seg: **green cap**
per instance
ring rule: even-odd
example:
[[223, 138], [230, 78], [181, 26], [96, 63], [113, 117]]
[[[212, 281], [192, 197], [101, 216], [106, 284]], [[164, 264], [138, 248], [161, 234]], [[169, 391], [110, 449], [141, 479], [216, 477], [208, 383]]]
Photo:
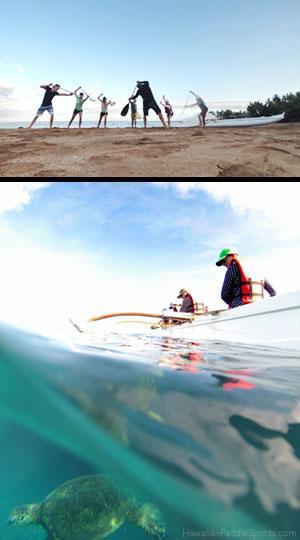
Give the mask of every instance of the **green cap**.
[[219, 259], [216, 263], [217, 266], [221, 266], [223, 263], [225, 258], [229, 255], [238, 254], [238, 252], [236, 248], [230, 247], [232, 248], [225, 248], [220, 252]]

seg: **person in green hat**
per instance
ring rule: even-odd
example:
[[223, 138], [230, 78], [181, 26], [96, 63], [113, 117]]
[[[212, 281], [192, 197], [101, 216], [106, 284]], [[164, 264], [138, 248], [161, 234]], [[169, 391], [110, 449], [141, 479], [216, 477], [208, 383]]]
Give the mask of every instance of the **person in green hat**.
[[270, 296], [275, 296], [276, 292], [267, 279], [261, 280], [250, 278], [239, 256], [237, 249], [233, 247], [225, 248], [220, 252], [218, 261], [216, 263], [217, 266], [224, 266], [227, 268], [221, 292], [221, 299], [228, 305], [229, 309], [251, 303], [259, 299], [263, 299], [264, 295], [264, 290], [266, 290]]

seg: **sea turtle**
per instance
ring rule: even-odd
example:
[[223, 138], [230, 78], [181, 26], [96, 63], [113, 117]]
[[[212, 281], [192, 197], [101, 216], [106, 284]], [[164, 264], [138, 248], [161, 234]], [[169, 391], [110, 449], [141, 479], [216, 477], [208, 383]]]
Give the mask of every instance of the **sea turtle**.
[[151, 504], [140, 504], [132, 497], [122, 492], [104, 475], [90, 475], [76, 478], [64, 483], [51, 492], [41, 504], [30, 504], [18, 507], [13, 510], [9, 517], [8, 523], [20, 526], [30, 524], [42, 525], [47, 530], [47, 540], [100, 540], [110, 535], [124, 523], [126, 519], [145, 530], [148, 535], [158, 540], [164, 537], [165, 529], [158, 508]]

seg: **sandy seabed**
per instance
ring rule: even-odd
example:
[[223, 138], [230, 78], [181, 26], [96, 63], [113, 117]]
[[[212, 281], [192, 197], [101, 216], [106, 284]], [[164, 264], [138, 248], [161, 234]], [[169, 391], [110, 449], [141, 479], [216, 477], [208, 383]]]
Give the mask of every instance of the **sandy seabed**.
[[113, 178], [146, 177], [299, 177], [300, 169], [300, 123], [293, 123], [241, 128], [172, 128], [168, 130], [161, 128], [138, 129], [124, 128], [99, 129], [95, 128], [71, 129], [60, 128], [44, 129], [0, 129], [0, 177], [109, 177]]

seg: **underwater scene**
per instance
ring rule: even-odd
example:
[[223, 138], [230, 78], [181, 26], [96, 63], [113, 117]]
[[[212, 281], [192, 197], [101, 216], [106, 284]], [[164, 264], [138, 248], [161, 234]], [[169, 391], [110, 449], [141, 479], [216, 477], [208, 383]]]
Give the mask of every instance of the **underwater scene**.
[[300, 538], [300, 399], [299, 353], [282, 349], [234, 344], [218, 341], [197, 342], [144, 333], [123, 333], [119, 328], [101, 333], [100, 324], [88, 335], [81, 335], [72, 328], [53, 337], [24, 330], [2, 323], [0, 327], [0, 461], [1, 481], [0, 540], [98, 540], [105, 538], [124, 540], [211, 538]]

